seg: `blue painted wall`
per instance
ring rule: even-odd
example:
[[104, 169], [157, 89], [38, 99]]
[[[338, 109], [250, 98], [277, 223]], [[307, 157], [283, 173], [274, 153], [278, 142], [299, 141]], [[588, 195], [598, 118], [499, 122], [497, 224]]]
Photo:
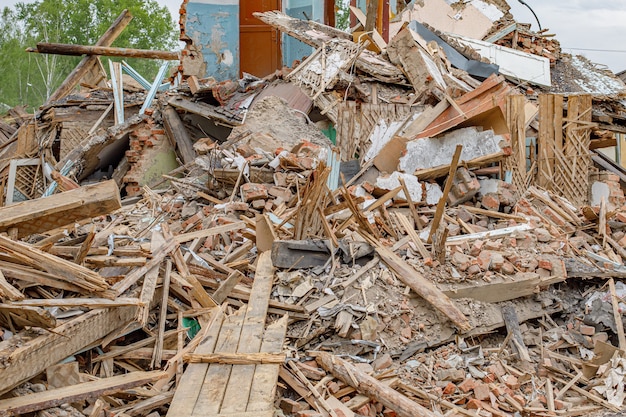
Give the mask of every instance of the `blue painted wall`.
[[[324, 23], [324, 0], [283, 0], [283, 8], [289, 16], [303, 20], [310, 19], [317, 22]], [[298, 40], [288, 35], [283, 34], [282, 41], [282, 48], [283, 64], [287, 66], [291, 66], [294, 60], [301, 60], [305, 57], [309, 56], [315, 49]]]
[[219, 81], [239, 79], [239, 0], [197, 0], [189, 1], [186, 8], [187, 12], [187, 20], [185, 25], [186, 33], [200, 50], [206, 65], [206, 76], [212, 77]]

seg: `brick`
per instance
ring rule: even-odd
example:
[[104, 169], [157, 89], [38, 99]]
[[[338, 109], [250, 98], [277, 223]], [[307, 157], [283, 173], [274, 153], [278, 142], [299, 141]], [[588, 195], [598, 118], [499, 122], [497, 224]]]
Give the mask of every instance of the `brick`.
[[493, 364], [486, 367], [486, 371], [492, 373], [498, 377], [502, 377], [504, 376], [506, 372], [504, 368], [501, 364], [497, 362]]
[[481, 271], [481, 267], [475, 264], [473, 265], [471, 265], [466, 272], [469, 275], [475, 275], [480, 273]]
[[296, 413], [303, 410], [304, 407], [299, 402], [292, 400], [288, 398], [282, 398], [280, 401], [279, 406], [285, 413], [290, 414]]
[[383, 414], [384, 417], [397, 417], [397, 415], [396, 411], [389, 409], [385, 409], [382, 414]]
[[266, 200], [260, 199], [258, 200], [256, 200], [252, 201], [252, 206], [253, 208], [258, 210], [263, 209], [265, 208]]
[[443, 392], [444, 395], [451, 395], [455, 393], [457, 389], [457, 386], [452, 382], [448, 382], [448, 384], [444, 387]]
[[451, 263], [455, 266], [462, 272], [466, 271], [471, 265], [471, 263], [472, 259], [468, 256], [462, 253], [458, 252], [457, 252], [452, 255], [451, 259]]
[[240, 191], [244, 202], [250, 202], [259, 199], [268, 199], [268, 190], [266, 186], [262, 184], [251, 183], [247, 183], [240, 186]]
[[459, 167], [455, 173], [452, 186], [448, 195], [448, 201], [451, 206], [460, 204], [470, 200], [480, 191], [480, 184], [477, 179], [476, 176], [464, 167]]
[[581, 324], [579, 330], [581, 334], [588, 336], [592, 336], [594, 335], [596, 331], [595, 327], [583, 324]]
[[479, 410], [487, 408], [484, 406], [486, 406], [482, 401], [475, 399], [470, 399], [467, 404], [466, 407], [468, 409], [472, 409]]
[[479, 400], [484, 401], [489, 400], [490, 396], [490, 390], [488, 385], [483, 383], [476, 383], [476, 385], [473, 390], [474, 394], [474, 397]]
[[268, 194], [274, 197], [281, 198], [284, 200], [282, 201], [288, 202], [292, 197], [292, 193], [290, 189], [289, 188], [273, 186], [268, 189]]
[[373, 369], [376, 371], [389, 368], [393, 363], [393, 360], [389, 354], [385, 353], [385, 354], [378, 356], [377, 359], [372, 362]]
[[507, 275], [514, 275], [516, 271], [514, 266], [512, 263], [508, 262], [504, 262], [501, 269], [501, 272]]
[[551, 261], [547, 259], [543, 258], [540, 258], [538, 261], [538, 267], [550, 271], [552, 271], [553, 267], [553, 265]]
[[298, 367], [307, 378], [312, 379], [317, 381], [322, 379], [326, 374], [326, 372], [316, 367], [300, 362], [295, 362]]
[[467, 378], [462, 382], [458, 385], [458, 389], [465, 393], [467, 393], [475, 388], [477, 383], [475, 382], [477, 381], [472, 378]]
[[470, 250], [470, 255], [474, 256], [478, 256], [481, 252], [484, 244], [484, 241], [482, 240], [475, 240]]
[[494, 211], [498, 211], [500, 207], [500, 200], [499, 198], [496, 194], [490, 193], [484, 196], [483, 197], [481, 203], [484, 208], [488, 210]]
[[363, 416], [369, 416], [370, 414], [370, 408], [369, 404], [366, 404], [355, 411], [355, 413], [360, 415]]
[[512, 375], [507, 375], [503, 377], [504, 382], [509, 389], [515, 390], [519, 388], [520, 386], [518, 379], [514, 376]]

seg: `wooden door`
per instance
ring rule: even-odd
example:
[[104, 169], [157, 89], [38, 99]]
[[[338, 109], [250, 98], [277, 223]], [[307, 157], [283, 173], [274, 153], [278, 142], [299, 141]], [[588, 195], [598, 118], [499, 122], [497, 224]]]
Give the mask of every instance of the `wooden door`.
[[281, 9], [281, 0], [245, 0], [239, 2], [240, 6], [240, 71], [249, 73], [259, 77], [262, 77], [270, 74], [281, 67], [280, 35], [277, 30], [262, 22], [253, 16], [253, 12], [259, 12], [277, 10]]

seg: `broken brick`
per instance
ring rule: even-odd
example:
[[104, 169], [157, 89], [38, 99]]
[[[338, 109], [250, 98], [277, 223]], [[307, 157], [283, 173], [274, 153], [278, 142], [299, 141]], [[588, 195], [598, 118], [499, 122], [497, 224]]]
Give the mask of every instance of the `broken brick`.
[[262, 184], [251, 183], [247, 183], [240, 186], [240, 191], [244, 202], [249, 202], [260, 199], [268, 199], [268, 190], [266, 186]]

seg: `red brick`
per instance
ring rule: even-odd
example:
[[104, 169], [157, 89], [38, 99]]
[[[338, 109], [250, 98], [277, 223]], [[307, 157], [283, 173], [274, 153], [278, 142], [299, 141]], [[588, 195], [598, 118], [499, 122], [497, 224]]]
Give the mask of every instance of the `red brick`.
[[449, 395], [454, 394], [455, 391], [456, 393], [457, 386], [452, 382], [448, 382], [448, 383], [444, 389], [443, 390], [443, 394], [445, 395]]
[[485, 209], [494, 211], [498, 211], [500, 207], [500, 201], [497, 195], [493, 194], [494, 193], [490, 193], [484, 196], [483, 197], [481, 203], [482, 205]]
[[507, 387], [513, 390], [519, 389], [520, 385], [518, 380], [515, 376], [511, 375], [506, 375], [503, 379]]
[[483, 383], [476, 383], [476, 385], [473, 390], [474, 392], [474, 397], [479, 400], [484, 401], [489, 400], [490, 396], [490, 390], [488, 385]]
[[538, 261], [538, 267], [541, 268], [551, 271], [553, 268], [552, 262], [549, 260], [540, 258]]
[[471, 249], [470, 250], [470, 255], [474, 256], [478, 256], [481, 252], [484, 244], [484, 241], [482, 240], [475, 240], [473, 244]]
[[588, 336], [592, 336], [594, 335], [596, 330], [595, 327], [587, 325], [581, 324], [579, 330], [581, 334]]
[[482, 401], [475, 399], [470, 399], [467, 404], [466, 407], [468, 409], [474, 409], [476, 410], [485, 409], [485, 405]]
[[268, 190], [266, 186], [262, 184], [250, 183], [246, 183], [240, 187], [242, 198], [244, 202], [248, 202], [253, 201], [259, 199], [268, 199]]
[[357, 410], [354, 412], [356, 413], [363, 416], [369, 416], [370, 414], [370, 408], [369, 404], [367, 404], [361, 407]]
[[383, 416], [386, 417], [397, 417], [397, 413], [393, 410], [389, 409], [385, 409], [383, 412]]
[[461, 382], [458, 386], [458, 387], [462, 392], [466, 393], [474, 389], [476, 385], [476, 381], [472, 378], [468, 378]]

